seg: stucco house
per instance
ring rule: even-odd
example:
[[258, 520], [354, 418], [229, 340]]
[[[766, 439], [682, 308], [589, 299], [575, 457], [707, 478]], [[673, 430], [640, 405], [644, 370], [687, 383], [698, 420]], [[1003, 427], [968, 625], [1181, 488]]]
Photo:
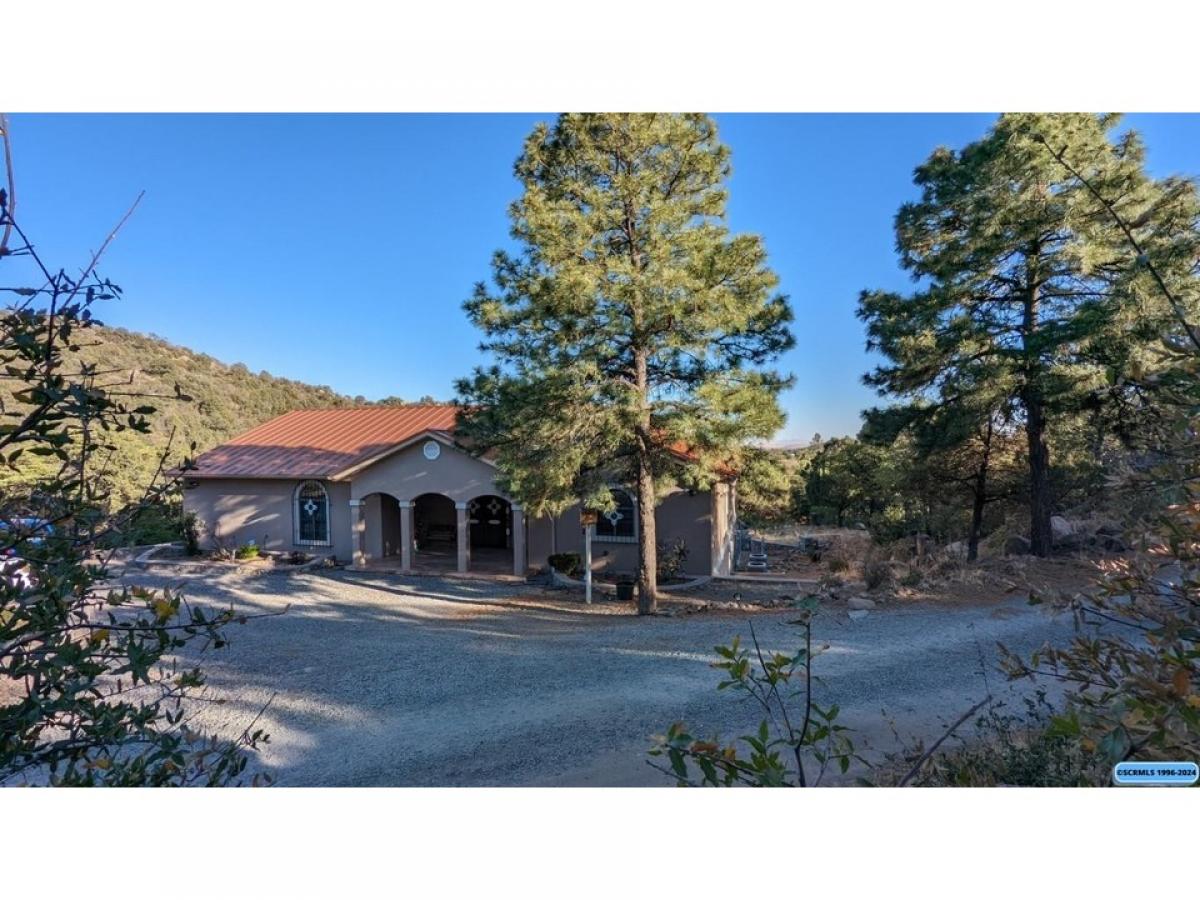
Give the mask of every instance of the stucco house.
[[[496, 467], [485, 457], [474, 455], [454, 439], [456, 408], [448, 403], [420, 405], [299, 410], [280, 416], [201, 455], [183, 477], [183, 509], [196, 515], [208, 544], [239, 545], [251, 541], [268, 550], [298, 550], [332, 556], [355, 567], [379, 566], [408, 571], [437, 569], [522, 574], [545, 565], [553, 552], [583, 552], [583, 537], [578, 506], [557, 517], [531, 518], [495, 485]], [[677, 490], [662, 497], [655, 516], [659, 541], [683, 541], [688, 551], [683, 572], [699, 575], [730, 573], [736, 486], [732, 477], [707, 491]], [[639, 523], [632, 494], [614, 485], [615, 512], [601, 517], [592, 537], [596, 570], [633, 571], [636, 566]]]

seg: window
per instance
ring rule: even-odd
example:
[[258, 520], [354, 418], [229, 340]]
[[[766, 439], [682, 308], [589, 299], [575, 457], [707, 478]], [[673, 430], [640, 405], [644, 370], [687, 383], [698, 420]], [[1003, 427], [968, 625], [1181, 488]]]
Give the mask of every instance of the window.
[[329, 544], [329, 506], [328, 497], [323, 485], [315, 481], [305, 481], [298, 487], [295, 497], [296, 544], [306, 544], [325, 545]]
[[607, 512], [600, 513], [595, 529], [595, 538], [602, 541], [634, 543], [637, 538], [637, 526], [636, 509], [633, 497], [630, 493], [622, 489], [614, 488], [611, 493], [615, 506]]

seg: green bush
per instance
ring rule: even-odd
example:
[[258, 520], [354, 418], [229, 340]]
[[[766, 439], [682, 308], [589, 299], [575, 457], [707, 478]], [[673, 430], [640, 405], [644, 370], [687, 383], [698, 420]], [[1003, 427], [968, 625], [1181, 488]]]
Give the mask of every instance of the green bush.
[[582, 573], [583, 568], [581, 555], [577, 553], [566, 552], [551, 554], [548, 558], [548, 562], [551, 567], [562, 574], [573, 577]]
[[724, 673], [717, 690], [729, 689], [757, 703], [764, 715], [757, 731], [725, 744], [717, 735], [707, 739], [694, 736], [683, 722], [674, 722], [649, 751], [650, 766], [674, 778], [678, 786], [807, 786], [820, 784], [830, 765], [844, 775], [854, 761], [869, 767], [869, 762], [857, 753], [848, 728], [838, 722], [840, 705], [819, 706], [813, 695], [813, 661], [829, 644], [813, 647], [812, 622], [820, 607], [816, 596], [805, 597], [799, 604], [799, 618], [792, 623], [801, 626], [802, 645], [792, 653], [763, 651], [751, 624], [751, 647], [743, 647], [738, 636], [728, 645], [714, 648], [721, 659], [711, 665]]
[[260, 555], [260, 548], [254, 542], [250, 542], [237, 548], [234, 554], [235, 558], [239, 560], [246, 560], [258, 558]]
[[112, 517], [113, 524], [106, 532], [99, 544], [106, 549], [164, 543], [185, 539], [181, 506], [177, 499], [163, 497], [154, 501], [129, 504]]
[[681, 573], [683, 565], [688, 557], [689, 552], [685, 542], [681, 538], [670, 544], [658, 542], [657, 567], [657, 576], [659, 580], [667, 580], [675, 578]]
[[195, 513], [189, 512], [184, 516], [182, 529], [186, 552], [188, 556], [199, 556], [202, 549], [201, 545], [202, 541], [203, 524]]
[[[931, 756], [912, 783], [916, 786], [971, 786], [1069, 787], [1107, 784], [1109, 769], [1084, 749], [1080, 741], [1055, 723], [1057, 712], [1047, 703], [1044, 691], [1037, 691], [1036, 699], [1025, 698], [1025, 714], [1003, 712], [1002, 704], [994, 704], [975, 721], [975, 738], [961, 740], [961, 746]], [[886, 777], [878, 783], [888, 785]]]

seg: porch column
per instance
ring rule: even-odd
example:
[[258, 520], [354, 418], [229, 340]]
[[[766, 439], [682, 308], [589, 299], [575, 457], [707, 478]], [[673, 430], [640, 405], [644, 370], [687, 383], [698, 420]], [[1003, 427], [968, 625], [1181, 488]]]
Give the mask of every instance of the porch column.
[[397, 501], [400, 510], [401, 554], [401, 568], [405, 571], [412, 570], [413, 521], [413, 501]]
[[456, 542], [457, 546], [457, 571], [465, 574], [468, 570], [470, 554], [469, 541], [470, 534], [469, 525], [468, 503], [461, 501], [455, 504], [457, 516]]
[[352, 498], [349, 502], [351, 509], [351, 553], [352, 557], [351, 568], [364, 568], [366, 559], [365, 544], [366, 519], [363, 501]]
[[513, 561], [513, 575], [523, 576], [527, 570], [524, 513], [521, 505], [511, 504], [512, 516], [512, 539]]

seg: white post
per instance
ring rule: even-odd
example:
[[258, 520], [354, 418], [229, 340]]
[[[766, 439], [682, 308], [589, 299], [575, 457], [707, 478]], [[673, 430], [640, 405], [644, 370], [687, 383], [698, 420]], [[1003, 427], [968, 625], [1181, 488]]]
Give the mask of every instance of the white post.
[[592, 600], [592, 542], [593, 526], [587, 525], [584, 529], [584, 541], [585, 557], [584, 561], [585, 573], [585, 603], [591, 604]]

